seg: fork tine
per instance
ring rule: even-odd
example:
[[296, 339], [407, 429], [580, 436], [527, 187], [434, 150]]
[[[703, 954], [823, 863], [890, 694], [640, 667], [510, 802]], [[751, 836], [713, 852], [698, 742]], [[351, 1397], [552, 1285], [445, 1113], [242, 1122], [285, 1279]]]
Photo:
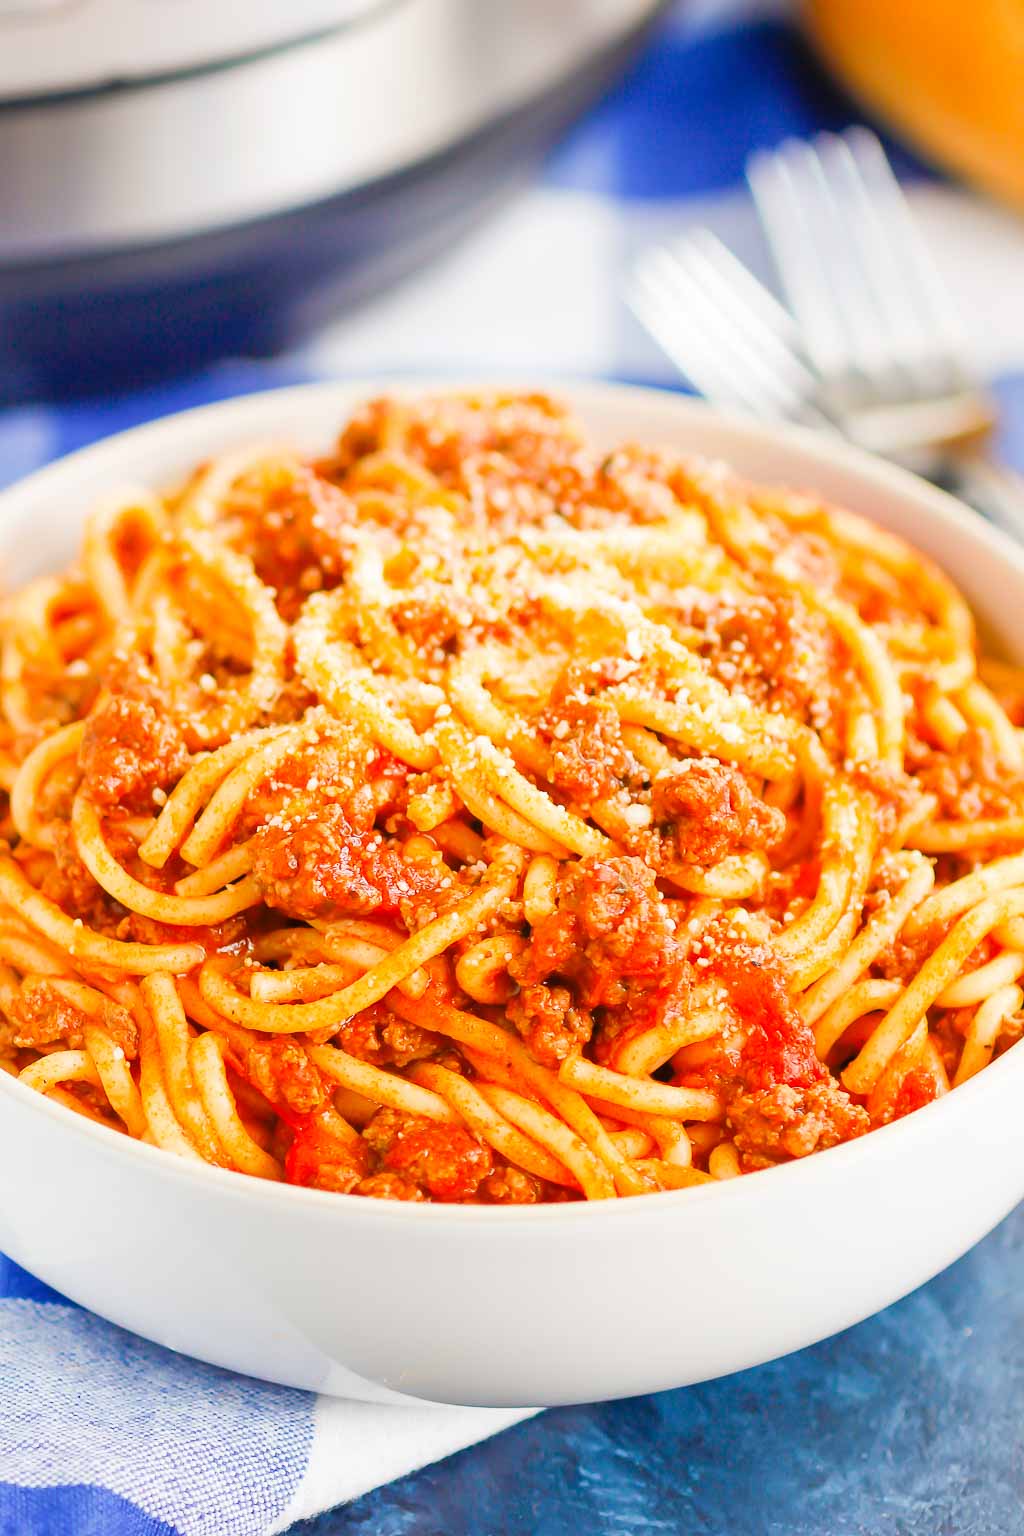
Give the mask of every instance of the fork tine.
[[921, 334], [929, 340], [931, 357], [943, 357], [959, 388], [973, 382], [964, 361], [969, 355], [969, 340], [947, 289], [877, 136], [867, 128], [856, 126], [842, 136], [851, 165], [863, 189], [864, 206], [870, 209], [879, 261], [875, 272], [918, 319]]
[[804, 200], [806, 224], [812, 228], [816, 245], [828, 270], [828, 285], [847, 343], [849, 364], [865, 378], [888, 373], [896, 359], [860, 257], [860, 235], [857, 212], [842, 174], [843, 148], [837, 136], [822, 132], [809, 143], [794, 146], [792, 175]]
[[[833, 135], [823, 135], [812, 143], [788, 140], [769, 162], [770, 178], [754, 167], [750, 182], [774, 247], [783, 239], [788, 242], [778, 251], [787, 291], [801, 318], [813, 309], [816, 334], [829, 327], [827, 348], [819, 340], [815, 360], [829, 385], [850, 397], [862, 392], [863, 378], [889, 374], [895, 358], [859, 261], [849, 202], [825, 159], [834, 142]], [[772, 202], [766, 200], [775, 182]]]
[[792, 140], [776, 152], [761, 151], [752, 156], [747, 167], [747, 179], [791, 309], [796, 318], [809, 356], [823, 377], [832, 377], [847, 371], [848, 350], [817, 247], [807, 221], [806, 199], [800, 196], [800, 186], [793, 176]]
[[914, 305], [908, 306], [900, 290], [899, 273], [893, 271], [895, 254], [890, 248], [875, 199], [871, 195], [847, 135], [821, 135], [816, 142], [819, 163], [835, 203], [842, 210], [848, 235], [859, 263], [863, 280], [873, 299], [882, 334], [890, 338], [890, 353], [904, 358], [908, 350], [915, 355], [920, 352], [923, 337]]
[[816, 381], [800, 356], [798, 337], [792, 320], [774, 299], [710, 231], [704, 229], [668, 248], [706, 290], [723, 322], [729, 322], [736, 334], [743, 328], [754, 352], [770, 365], [775, 376], [788, 382], [804, 396], [813, 392]]
[[678, 295], [662, 279], [656, 247], [640, 260], [627, 288], [626, 299], [633, 312], [659, 346], [702, 395], [718, 402], [744, 410], [746, 406], [736, 393], [720, 352], [712, 346], [700, 319], [694, 315], [696, 306], [688, 301], [683, 309]]
[[730, 281], [735, 260], [709, 231], [699, 231], [696, 238], [690, 234], [671, 246], [654, 249], [639, 262], [629, 299], [635, 312], [675, 362], [708, 397], [740, 404], [744, 410], [768, 418], [806, 415], [806, 400], [813, 386], [813, 376], [777, 330], [793, 328], [785, 313], [745, 269], [740, 268], [745, 281], [737, 286]]
[[676, 260], [703, 296], [709, 325], [718, 345], [729, 358], [731, 366], [741, 371], [745, 389], [755, 400], [762, 401], [774, 416], [800, 415], [805, 401], [814, 388], [814, 380], [800, 358], [770, 329], [763, 326], [756, 311], [751, 311], [704, 253], [690, 246], [682, 252], [675, 252]]
[[813, 142], [787, 141], [777, 152], [754, 159], [748, 178], [792, 306], [809, 331], [808, 349], [823, 378], [833, 408], [845, 412], [865, 404], [965, 391], [973, 386], [964, 336], [951, 301], [878, 138], [867, 128], [855, 127], [840, 135], [820, 134]]
[[764, 326], [783, 338], [794, 353], [800, 350], [799, 333], [791, 315], [717, 236], [709, 229], [700, 226], [687, 236], [693, 249], [697, 251], [716, 267], [751, 314], [758, 317]]
[[664, 264], [668, 254], [663, 249], [652, 251], [638, 269], [627, 295], [631, 308], [672, 361], [706, 398], [732, 409], [758, 416], [773, 416], [776, 410], [751, 391], [744, 371], [733, 364], [728, 346], [723, 346], [708, 318], [705, 295], [692, 284], [684, 272]]
[[[758, 300], [752, 309], [744, 292], [738, 292], [715, 264], [716, 253], [727, 249], [707, 230], [697, 242], [686, 236], [668, 254], [673, 260], [662, 268], [670, 283], [687, 286], [699, 300], [713, 346], [721, 352], [735, 385], [758, 413], [767, 417], [819, 418], [808, 402], [815, 388], [815, 379], [793, 348], [760, 319], [763, 312], [773, 316], [774, 300], [744, 268], [746, 290], [757, 290]], [[782, 319], [792, 331], [792, 324], [781, 310]], [[732, 264], [740, 265], [727, 253]]]
[[872, 205], [845, 137], [824, 133], [816, 137], [811, 148], [817, 185], [821, 196], [827, 200], [827, 215], [833, 242], [842, 251], [837, 273], [836, 301], [841, 304], [852, 355], [863, 378], [868, 379], [875, 395], [906, 394], [907, 380], [901, 380], [903, 355], [899, 337], [908, 328], [897, 320], [900, 312], [909, 315], [904, 305], [890, 300], [891, 277], [873, 261], [875, 225]]
[[655, 282], [636, 276], [627, 292], [627, 302], [637, 318], [673, 363], [702, 396], [726, 408], [750, 414], [752, 408], [735, 391], [728, 375], [704, 336], [693, 326], [684, 332], [679, 325], [675, 309]]

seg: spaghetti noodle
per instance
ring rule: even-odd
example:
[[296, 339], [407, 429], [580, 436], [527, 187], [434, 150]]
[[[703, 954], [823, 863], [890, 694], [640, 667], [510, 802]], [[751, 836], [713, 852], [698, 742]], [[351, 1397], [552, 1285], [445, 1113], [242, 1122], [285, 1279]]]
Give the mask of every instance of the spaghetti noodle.
[[0, 1065], [69, 1110], [174, 1153], [259, 1177], [374, 1197], [501, 1204], [630, 1195], [734, 1177], [844, 1142], [919, 1108], [975, 1074], [1018, 1039], [1024, 1025], [1024, 671], [977, 661], [972, 616], [950, 581], [903, 542], [813, 498], [751, 488], [717, 467], [635, 445], [597, 454], [561, 407], [540, 396], [375, 401], [359, 411], [321, 462], [270, 446], [209, 463], [165, 496], [135, 489], [107, 499], [89, 524], [79, 564], [10, 598], [2, 618], [0, 777], [7, 805], [0, 849]]

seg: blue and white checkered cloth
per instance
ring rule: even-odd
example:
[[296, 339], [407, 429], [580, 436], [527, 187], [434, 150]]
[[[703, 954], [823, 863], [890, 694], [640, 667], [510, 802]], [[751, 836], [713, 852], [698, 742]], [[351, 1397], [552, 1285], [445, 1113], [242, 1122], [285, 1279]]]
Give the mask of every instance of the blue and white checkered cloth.
[[[775, 6], [692, 0], [668, 18], [643, 61], [553, 156], [535, 187], [426, 275], [339, 323], [298, 356], [273, 366], [230, 363], [186, 383], [105, 402], [15, 410], [0, 416], [0, 485], [54, 457], [137, 422], [205, 401], [310, 375], [404, 372], [602, 375], [669, 383], [668, 367], [630, 319], [621, 298], [631, 254], [650, 239], [695, 220], [709, 224], [756, 269], [766, 264], [742, 178], [743, 161], [754, 148], [849, 120], [849, 110], [823, 81]], [[0, 1257], [0, 1536], [265, 1536], [496, 1432], [521, 1415], [481, 1410], [372, 1407], [266, 1385], [181, 1358], [83, 1312]], [[1006, 455], [1024, 466], [1024, 227], [1003, 213], [901, 161], [913, 201], [975, 337], [982, 366], [995, 377], [1003, 409]]]

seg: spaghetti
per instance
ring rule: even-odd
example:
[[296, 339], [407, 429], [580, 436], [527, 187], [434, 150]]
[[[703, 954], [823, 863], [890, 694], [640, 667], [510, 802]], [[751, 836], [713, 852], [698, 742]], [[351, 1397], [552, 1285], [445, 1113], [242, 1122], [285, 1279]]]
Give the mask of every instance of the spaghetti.
[[0, 1065], [71, 1111], [179, 1155], [261, 1177], [372, 1197], [502, 1204], [622, 1196], [726, 1179], [836, 1145], [922, 1107], [987, 1066], [1024, 1028], [1024, 670], [977, 661], [972, 616], [950, 581], [902, 541], [814, 498], [756, 489], [713, 466], [645, 447], [595, 453], [563, 409], [542, 396], [375, 401], [359, 411], [321, 462], [269, 446], [208, 463], [166, 496], [135, 489], [107, 499], [89, 524], [79, 564], [10, 598], [2, 618], [0, 778], [7, 804], [0, 848]]

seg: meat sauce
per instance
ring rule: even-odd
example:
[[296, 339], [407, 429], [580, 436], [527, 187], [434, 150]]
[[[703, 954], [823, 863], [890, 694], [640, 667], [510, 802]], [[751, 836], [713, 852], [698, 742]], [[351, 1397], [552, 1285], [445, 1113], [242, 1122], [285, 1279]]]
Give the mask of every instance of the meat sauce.
[[721, 938], [712, 947], [706, 974], [720, 984], [737, 1025], [735, 1034], [725, 1033], [723, 1051], [707, 1060], [700, 1071], [684, 1073], [680, 1080], [689, 1086], [708, 1086], [719, 1092], [724, 1100], [727, 1122], [744, 1166], [751, 1169], [811, 1153], [862, 1134], [871, 1127], [868, 1114], [831, 1075], [816, 1055], [813, 1033], [791, 1001], [785, 967], [767, 947]]
[[436, 879], [432, 867], [421, 869], [374, 827], [354, 826], [344, 808], [336, 804], [308, 803], [295, 799], [276, 817], [263, 824], [255, 836], [253, 872], [267, 903], [293, 918], [311, 920], [346, 913], [370, 915], [395, 913], [403, 901], [433, 887]]
[[585, 860], [562, 867], [556, 911], [535, 926], [530, 947], [510, 963], [510, 974], [522, 987], [507, 1009], [509, 1017], [540, 1061], [555, 1066], [578, 1044], [588, 1040], [596, 1024], [599, 1034], [599, 1058], [621, 1034], [650, 1026], [684, 1000], [687, 983], [686, 949], [656, 888], [656, 873], [637, 856]]
[[711, 758], [695, 758], [684, 761], [677, 771], [656, 778], [652, 791], [652, 810], [654, 821], [669, 828], [680, 860], [708, 866], [739, 850], [769, 850], [778, 844], [786, 830], [785, 814], [763, 803], [754, 794], [740, 770]]
[[725, 1100], [727, 1122], [747, 1167], [803, 1155], [863, 1133], [871, 1125], [866, 1111], [835, 1081], [815, 1053], [813, 1034], [790, 999], [785, 968], [768, 948], [714, 933], [694, 947], [673, 923], [658, 895], [655, 874], [641, 859], [584, 859], [566, 868], [560, 882], [558, 909], [535, 928], [532, 946], [510, 966], [522, 988], [507, 1012], [537, 1058], [554, 1066], [594, 1032], [597, 1058], [608, 1060], [630, 1035], [673, 1019], [695, 987], [719, 989], [724, 1028], [722, 1047], [710, 1050], [699, 1069], [681, 1071], [672, 1080], [683, 1086], [715, 1089]]
[[50, 981], [39, 979], [26, 979], [22, 984], [10, 1018], [0, 1022], [0, 1043], [19, 1048], [39, 1049], [60, 1041], [72, 1049], [81, 1049], [84, 1043], [83, 1030], [91, 1023], [98, 1023], [107, 1031], [129, 1060], [134, 1060], [137, 1053], [138, 1029], [128, 1010], [113, 1001], [104, 1002], [99, 1016], [88, 1014]]
[[624, 745], [618, 714], [608, 700], [599, 697], [591, 670], [573, 664], [559, 682], [537, 723], [537, 734], [550, 753], [550, 782], [579, 805], [588, 805], [610, 795], [621, 785], [628, 785], [635, 776], [637, 767]]
[[188, 766], [189, 754], [183, 733], [174, 720], [151, 699], [115, 694], [102, 703], [88, 720], [79, 759], [84, 792], [99, 807], [131, 812], [153, 812], [155, 791], [167, 793]]
[[351, 531], [357, 515], [350, 497], [307, 465], [294, 465], [281, 475], [278, 484], [260, 486], [250, 512], [241, 496], [234, 506], [245, 532], [236, 542], [252, 558], [257, 574], [274, 593], [279, 614], [288, 622], [293, 622], [309, 592], [335, 587], [343, 577], [351, 549]]
[[329, 1109], [302, 1115], [282, 1113], [294, 1133], [284, 1162], [287, 1181], [312, 1187], [402, 1201], [432, 1200], [461, 1203], [530, 1204], [547, 1197], [545, 1183], [503, 1162], [491, 1148], [467, 1129], [384, 1108], [377, 1111], [367, 1125], [358, 1144], [337, 1135]]
[[[638, 760], [609, 690], [636, 677], [668, 705], [658, 661], [637, 661], [608, 613], [594, 617], [585, 661], [559, 651], [560, 629], [540, 597], [510, 580], [508, 601], [429, 576], [387, 609], [399, 654], [423, 661], [435, 690], [467, 640], [510, 641], [550, 666], [541, 698], [521, 712], [520, 727], [546, 768], [533, 776], [555, 804], [608, 827], [622, 854], [558, 861], [553, 911], [529, 923], [514, 902], [500, 920], [516, 944], [508, 962], [507, 1003], [475, 1007], [485, 1021], [512, 1025], [537, 1061], [553, 1071], [578, 1050], [609, 1067], [637, 1034], [687, 1019], [696, 1001], [721, 1015], [721, 1034], [678, 1052], [654, 1076], [675, 1086], [713, 1090], [745, 1170], [805, 1156], [916, 1110], [938, 1095], [963, 1043], [948, 1015], [934, 1027], [938, 1065], [920, 1059], [886, 1100], [852, 1097], [816, 1055], [813, 1034], [792, 1000], [790, 975], [770, 943], [733, 928], [671, 879], [680, 866], [712, 867], [736, 855], [776, 856], [787, 834], [787, 814], [766, 802], [763, 781], [714, 756], [675, 753], [671, 771], [658, 773]], [[49, 786], [52, 835], [39, 887], [65, 911], [106, 935], [150, 944], [191, 940], [251, 967], [267, 930], [372, 918], [400, 941], [473, 889], [483, 866], [446, 855], [440, 818], [414, 823], [413, 794], [441, 785], [471, 847], [488, 835], [436, 769], [417, 775], [349, 721], [303, 744], [252, 789], [232, 834], [250, 847], [260, 908], [213, 927], [175, 927], [123, 909], [103, 892], [80, 859], [69, 824], [77, 787], [100, 812], [107, 846], [133, 878], [166, 893], [191, 867], [176, 854], [158, 871], [138, 858], [139, 839], [191, 762], [188, 730], [144, 663], [117, 657], [80, 696], [89, 710], [77, 766]], [[524, 529], [582, 530], [650, 523], [698, 508], [715, 534], [707, 558], [742, 560], [726, 513], [679, 458], [630, 446], [601, 459], [576, 444], [563, 412], [542, 396], [479, 404], [444, 400], [402, 408], [376, 401], [353, 418], [330, 461], [243, 475], [227, 499], [227, 539], [250, 559], [288, 625], [311, 593], [340, 586], [358, 550], [354, 530], [377, 525], [393, 535], [380, 568], [394, 592], [429, 552], [429, 519], [462, 518], [481, 548], [510, 550]], [[766, 548], [746, 552], [745, 575], [757, 574], [757, 592], [667, 581], [647, 613], [668, 614], [708, 680], [811, 729], [857, 790], [871, 802], [882, 849], [924, 794], [936, 797], [935, 817], [965, 820], [1020, 813], [1024, 781], [1005, 770], [989, 733], [968, 727], [955, 752], [940, 751], [908, 705], [906, 773], [875, 763], [845, 763], [843, 739], [857, 682], [847, 654], [804, 590], [788, 592], [773, 565], [781, 550], [807, 584], [844, 596], [842, 561], [810, 521], [799, 537], [765, 505]], [[526, 1204], [568, 1195], [509, 1164], [466, 1126], [357, 1103], [355, 1137], [302, 1044], [286, 1036], [247, 1040], [231, 1037], [231, 1070], [254, 1104], [280, 1120], [274, 1145], [291, 1183], [398, 1200]], [[473, 1077], [449, 1040], [401, 1019], [382, 1001], [344, 1021], [329, 1038], [358, 1061], [398, 1071], [427, 1058]], [[81, 1046], [89, 1016], [46, 978], [32, 978], [5, 1007], [0, 1044], [14, 1051]], [[811, 851], [772, 872], [755, 916], [769, 936], [816, 894], [823, 870]], [[875, 975], [910, 979], [937, 942], [932, 933], [893, 942], [873, 963]], [[300, 719], [315, 700], [293, 674], [289, 649], [279, 692], [260, 717], [261, 726]], [[127, 1010], [110, 1001], [100, 1020], [129, 1060], [137, 1055], [137, 1027]], [[457, 950], [430, 963], [433, 992], [473, 1010], [454, 979]], [[487, 679], [503, 709], [518, 710], [517, 677]], [[883, 624], [894, 617], [881, 599], [866, 599], [860, 615]], [[985, 939], [966, 967], [982, 965], [998, 948]], [[399, 492], [431, 477], [428, 501]], [[602, 623], [610, 635], [606, 655], [593, 638]], [[1005, 1045], [1024, 1025], [1011, 1019], [1000, 1038]], [[880, 900], [877, 873], [863, 915]]]

